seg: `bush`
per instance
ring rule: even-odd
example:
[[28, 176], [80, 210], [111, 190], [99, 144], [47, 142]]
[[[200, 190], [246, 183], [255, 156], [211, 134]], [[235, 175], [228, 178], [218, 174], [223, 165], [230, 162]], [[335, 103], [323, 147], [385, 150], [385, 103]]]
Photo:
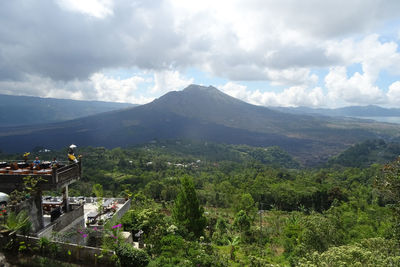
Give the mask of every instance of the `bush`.
[[347, 245], [329, 248], [327, 251], [321, 253], [315, 252], [311, 253], [300, 259], [296, 266], [330, 266], [334, 267], [345, 266], [400, 266], [400, 256], [398, 251], [398, 247], [395, 240], [386, 240], [382, 238], [372, 238], [370, 239], [365, 239], [358, 243], [351, 245]]
[[117, 257], [118, 255], [119, 261], [121, 266], [135, 266], [139, 267], [143, 266], [147, 266], [150, 260], [150, 258], [146, 252], [142, 250], [136, 249], [132, 246], [128, 244], [124, 243], [122, 243], [117, 247], [116, 252]]

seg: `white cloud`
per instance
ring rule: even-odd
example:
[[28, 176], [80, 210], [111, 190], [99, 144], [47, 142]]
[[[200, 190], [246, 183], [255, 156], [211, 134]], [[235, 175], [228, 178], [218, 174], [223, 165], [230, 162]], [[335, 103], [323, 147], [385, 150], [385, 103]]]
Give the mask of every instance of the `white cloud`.
[[251, 103], [253, 103], [251, 99], [252, 94], [248, 91], [246, 86], [238, 84], [238, 83], [231, 82], [227, 82], [227, 83], [223, 85], [217, 86], [218, 89], [231, 96], [242, 100]]
[[[397, 31], [386, 41], [382, 41], [380, 32], [384, 31], [387, 24], [399, 25], [400, 2], [396, 0], [379, 1], [313, 0], [302, 1], [246, 0], [197, 1], [173, 0], [150, 1], [144, 0], [50, 0], [34, 1], [14, 0], [0, 2], [0, 91], [15, 94], [26, 94], [58, 96], [73, 98], [136, 102], [159, 96], [167, 91], [180, 89], [193, 82], [204, 83], [182, 75], [188, 69], [195, 69], [232, 82], [228, 91], [254, 103], [281, 103], [285, 105], [296, 105], [300, 104], [319, 105], [333, 101], [343, 104], [387, 103], [386, 88], [378, 88], [379, 78], [383, 70], [393, 76], [400, 76], [400, 56], [398, 52]], [[102, 70], [132, 68], [154, 75], [153, 85], [147, 86], [148, 93], [136, 89], [139, 84], [148, 83], [136, 78], [120, 79], [106, 76]], [[232, 89], [236, 81], [252, 81], [264, 81], [287, 88], [281, 92], [269, 92], [260, 87], [256, 90]], [[348, 77], [346, 71], [351, 64], [360, 64], [363, 70]], [[319, 90], [318, 80], [325, 80], [325, 87]], [[329, 70], [327, 77], [317, 76], [317, 74]], [[324, 102], [320, 98], [322, 93], [325, 97]]]
[[145, 82], [145, 78], [138, 76], [134, 76], [126, 79], [114, 78], [108, 77], [101, 73], [95, 73], [89, 78], [95, 90], [96, 98], [100, 100], [114, 102], [129, 102], [136, 101], [134, 94], [137, 89], [139, 84]]
[[98, 18], [103, 18], [109, 15], [113, 15], [113, 1], [111, 0], [57, 0], [57, 2], [61, 7], [71, 11], [79, 12], [91, 16]]
[[387, 94], [388, 100], [389, 105], [394, 106], [398, 106], [400, 102], [400, 81], [396, 81], [389, 86], [389, 90]]
[[372, 79], [369, 77], [368, 73], [361, 74], [357, 72], [349, 78], [347, 76], [346, 67], [336, 67], [331, 69], [327, 76], [325, 78], [325, 86], [328, 91], [328, 97], [330, 101], [333, 101], [333, 103], [343, 102], [352, 105], [363, 105], [371, 103], [376, 104], [384, 104], [385, 99], [385, 95], [383, 91], [372, 83]]
[[154, 73], [154, 85], [151, 90], [152, 93], [162, 94], [167, 92], [170, 91], [181, 90], [194, 82], [193, 78], [188, 79], [182, 76], [178, 71], [173, 71], [168, 70], [164, 71], [158, 71]]
[[342, 62], [342, 65], [350, 65], [356, 63], [361, 63], [363, 72], [367, 78], [374, 82], [376, 81], [381, 71], [386, 70], [394, 74], [400, 74], [400, 55], [398, 52], [398, 44], [392, 41], [388, 42], [383, 42], [379, 40], [379, 36], [376, 34], [372, 34], [358, 41], [353, 39], [347, 39], [337, 42], [338, 41], [328, 42], [327, 49], [327, 53], [329, 56], [341, 58]]
[[305, 85], [312, 85], [318, 82], [318, 76], [314, 74], [311, 74], [310, 69], [302, 68], [297, 68], [295, 69], [273, 70], [267, 71], [269, 77], [272, 85], [286, 85], [290, 84]]
[[143, 104], [151, 101], [155, 98], [153, 97], [144, 96], [136, 92], [140, 84], [147, 82], [147, 80], [140, 76], [135, 76], [125, 79], [108, 77], [101, 73], [94, 73], [88, 81], [83, 81], [75, 80], [66, 82], [60, 81], [56, 82], [49, 78], [31, 75], [25, 77], [25, 79], [21, 81], [0, 81], [0, 93], [6, 94], [25, 95], [44, 97], [61, 98], [79, 100], [94, 100], [116, 102], [125, 102], [139, 104]]
[[305, 87], [301, 86], [294, 86], [286, 89], [279, 93], [275, 92], [261, 92], [260, 90], [250, 91], [246, 86], [231, 82], [229, 82], [224, 85], [217, 87], [221, 90], [229, 95], [240, 99], [247, 102], [257, 105], [268, 106], [307, 106], [318, 107], [324, 105], [326, 99], [323, 93], [321, 88], [317, 87], [309, 90]]

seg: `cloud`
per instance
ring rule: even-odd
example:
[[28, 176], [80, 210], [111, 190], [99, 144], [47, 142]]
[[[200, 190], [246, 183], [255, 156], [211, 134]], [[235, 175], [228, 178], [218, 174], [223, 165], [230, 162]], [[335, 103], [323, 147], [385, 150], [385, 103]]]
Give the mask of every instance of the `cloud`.
[[146, 78], [139, 76], [134, 76], [124, 79], [108, 77], [101, 73], [94, 73], [88, 80], [84, 81], [74, 80], [65, 82], [63, 81], [55, 81], [49, 78], [32, 75], [27, 75], [22, 81], [0, 81], [0, 93], [7, 94], [36, 96], [41, 97], [64, 98], [78, 100], [98, 100], [116, 102], [126, 102], [138, 104], [143, 104], [152, 101], [154, 97], [145, 96], [137, 93], [137, 90], [140, 85], [147, 82]]
[[246, 86], [231, 82], [229, 82], [221, 86], [218, 86], [219, 89], [231, 96], [241, 99], [245, 101], [256, 105], [267, 106], [308, 106], [317, 107], [325, 105], [326, 98], [322, 91], [322, 89], [318, 87], [308, 90], [307, 88], [300, 86], [295, 86], [284, 89], [281, 93], [271, 92], [263, 92], [259, 90], [251, 91]]
[[[26, 75], [21, 81], [0, 81], [0, 93], [5, 94], [26, 95], [42, 97], [65, 98], [79, 100], [98, 100], [114, 102], [127, 102], [137, 104], [144, 104], [150, 102], [160, 95], [173, 90], [181, 90], [193, 83], [193, 79], [185, 77], [177, 71], [161, 71], [155, 72], [136, 73], [129, 77], [125, 78], [116, 77], [99, 72], [91, 75], [88, 80], [55, 81], [47, 77], [43, 77], [35, 75]], [[148, 92], [143, 92], [143, 88], [151, 88]]]
[[[36, 1], [17, 1], [1, 1], [0, 9], [0, 80], [10, 79], [14, 80], [23, 79], [25, 74], [37, 75], [57, 80], [68, 81], [76, 79], [85, 80], [93, 74], [105, 69], [131, 67], [137, 67], [150, 70], [160, 70], [170, 67], [179, 58], [184, 59], [185, 52], [179, 48], [184, 38], [175, 32], [173, 16], [168, 7], [162, 3], [157, 5], [151, 1], [138, 2], [134, 5], [130, 0], [113, 1], [113, 16], [106, 16], [101, 19], [93, 19], [89, 16], [78, 12], [69, 12], [51, 0]], [[184, 64], [181, 59], [176, 65]]]
[[340, 58], [342, 65], [350, 65], [356, 63], [362, 64], [362, 69], [364, 73], [372, 82], [376, 81], [381, 71], [386, 70], [396, 75], [400, 75], [400, 55], [398, 52], [398, 45], [395, 41], [384, 42], [379, 40], [379, 35], [373, 33], [358, 41], [351, 39], [347, 39], [340, 41], [333, 41], [328, 44], [326, 53], [333, 57]]
[[349, 104], [354, 105], [363, 105], [371, 103], [378, 104], [384, 104], [385, 100], [385, 96], [383, 91], [372, 83], [372, 81], [368, 73], [361, 74], [357, 72], [349, 78], [347, 77], [346, 68], [344, 67], [336, 67], [331, 69], [329, 73], [325, 78], [325, 85], [328, 91], [328, 96], [330, 100], [335, 102], [342, 101]]
[[109, 15], [112, 15], [113, 13], [112, 9], [113, 3], [111, 0], [87, 0], [83, 1], [77, 0], [58, 0], [57, 2], [60, 6], [61, 7], [71, 11], [79, 12], [98, 18], [103, 18]]
[[[49, 77], [55, 80], [85, 79], [105, 68], [132, 67], [154, 70], [164, 70], [172, 67], [181, 68], [194, 66], [225, 75], [231, 79], [275, 79], [267, 73], [288, 69], [321, 66], [330, 66], [336, 62], [336, 58], [325, 53], [325, 40], [355, 32], [367, 32], [386, 20], [398, 15], [398, 1], [388, 1], [383, 5], [376, 1], [346, 2], [344, 9], [344, 1], [326, 1], [322, 4], [318, 1], [284, 1], [278, 3], [274, 1], [223, 1], [216, 3], [207, 0], [202, 4], [184, 3], [185, 1], [163, 1], [93, 0], [87, 1], [65, 0], [52, 1], [44, 0], [40, 2], [17, 0], [14, 1], [2, 1], [0, 11], [0, 36], [1, 61], [5, 63], [0, 66], [3, 79], [15, 79], [23, 74], [35, 74]], [[371, 10], [380, 11], [371, 14]], [[252, 77], [253, 70], [257, 74]]]
[[179, 90], [183, 89], [194, 82], [193, 78], [187, 79], [181, 75], [178, 71], [173, 71], [168, 70], [164, 71], [154, 72], [154, 85], [151, 90], [152, 93], [156, 93], [160, 94], [161, 93], [163, 94], [169, 91], [175, 90]]
[[398, 105], [400, 102], [400, 81], [396, 81], [389, 86], [389, 90], [387, 94], [389, 104], [392, 106], [398, 106]]
[[105, 101], [118, 102], [124, 102], [139, 103], [141, 100], [138, 101], [134, 94], [137, 89], [139, 84], [145, 82], [144, 78], [139, 76], [135, 76], [125, 79], [118, 79], [107, 77], [101, 73], [94, 73], [90, 78], [90, 80], [94, 89], [95, 99], [101, 99]]
[[[382, 71], [386, 71], [392, 75], [400, 75], [400, 58], [396, 41], [381, 41], [379, 32], [388, 23], [398, 24], [400, 12], [400, 2], [395, 0], [387, 1], [364, 0], [360, 1], [330, 0], [326, 1], [312, 0], [305, 1], [241, 0], [202, 1], [166, 0], [155, 1], [141, 0], [48, 0], [36, 1], [14, 0], [0, 2], [0, 91], [15, 94], [57, 95], [85, 99], [144, 101], [171, 90], [179, 89], [196, 80], [181, 75], [188, 69], [196, 69], [214, 77], [222, 78], [238, 84], [242, 81], [267, 81], [271, 86], [280, 85], [287, 89], [281, 92], [265, 92], [263, 87], [241, 97], [264, 103], [282, 103], [286, 105], [305, 103], [316, 105], [327, 102], [320, 99], [321, 93], [332, 100], [348, 103], [386, 103], [387, 97], [384, 90], [376, 85]], [[119, 79], [105, 75], [107, 70], [135, 68], [155, 76], [146, 94], [137, 88], [147, 83], [137, 78]], [[347, 77], [347, 66], [356, 63], [361, 64], [363, 71]], [[318, 77], [313, 70], [329, 70], [327, 77]], [[318, 88], [320, 81], [325, 81], [324, 88]]]

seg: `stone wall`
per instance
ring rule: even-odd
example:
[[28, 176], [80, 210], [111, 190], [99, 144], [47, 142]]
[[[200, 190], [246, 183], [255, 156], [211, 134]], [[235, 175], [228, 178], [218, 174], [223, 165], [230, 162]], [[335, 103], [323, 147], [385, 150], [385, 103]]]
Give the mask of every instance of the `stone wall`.
[[70, 226], [73, 223], [77, 221], [77, 219], [81, 218], [83, 223], [82, 226], [84, 226], [84, 206], [82, 205], [77, 208], [67, 213], [62, 214], [62, 215], [39, 232], [35, 235], [38, 237], [45, 237], [50, 238], [52, 234], [53, 231], [57, 232], [61, 231], [65, 228]]
[[[115, 218], [117, 220], [118, 220], [129, 210], [131, 206], [131, 201], [133, 200], [129, 199], [128, 199], [121, 208], [119, 208], [113, 216], [113, 220]], [[124, 199], [123, 201], [125, 201]]]
[[[53, 248], [44, 248], [42, 253], [47, 257], [54, 258], [61, 261], [73, 263], [86, 266], [115, 266], [114, 258], [116, 257], [114, 251], [91, 247], [67, 243], [62, 242], [52, 241], [50, 246]], [[39, 247], [39, 242], [40, 238], [34, 237], [17, 235], [17, 242], [25, 242], [32, 247]]]
[[33, 195], [28, 199], [15, 206], [10, 206], [10, 210], [16, 213], [18, 213], [24, 210], [28, 213], [29, 218], [32, 225], [31, 232], [35, 233], [44, 227], [43, 222], [42, 201], [41, 193], [40, 193]]

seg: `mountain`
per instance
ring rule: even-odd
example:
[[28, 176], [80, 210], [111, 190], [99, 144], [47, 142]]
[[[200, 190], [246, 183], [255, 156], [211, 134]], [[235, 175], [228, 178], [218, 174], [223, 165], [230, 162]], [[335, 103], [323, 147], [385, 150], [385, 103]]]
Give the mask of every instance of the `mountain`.
[[394, 108], [385, 108], [373, 105], [366, 106], [352, 106], [340, 108], [332, 109], [317, 108], [301, 107], [275, 107], [271, 109], [287, 113], [298, 114], [318, 114], [326, 116], [332, 116], [355, 117], [364, 117], [368, 118], [373, 117], [400, 117], [400, 109]]
[[82, 146], [103, 146], [108, 147], [127, 146], [156, 140], [179, 139], [188, 139], [209, 141], [232, 144], [245, 144], [255, 146], [279, 146], [294, 156], [304, 164], [310, 164], [325, 160], [329, 157], [343, 150], [350, 145], [367, 139], [378, 138], [390, 138], [399, 134], [400, 126], [353, 119], [322, 118], [318, 116], [308, 115], [296, 115], [279, 112], [263, 107], [252, 105], [224, 94], [211, 86], [207, 87], [192, 85], [182, 91], [176, 92], [170, 92], [148, 104], [122, 110], [109, 112], [64, 122], [35, 126], [0, 128], [0, 149], [7, 152], [20, 152], [31, 149], [36, 146], [41, 146], [51, 149], [66, 147], [70, 142]]
[[21, 125], [42, 124], [54, 122], [70, 120], [91, 115], [114, 110], [122, 109], [135, 106], [127, 103], [119, 103], [95, 101], [82, 101], [62, 99], [45, 98], [26, 96], [17, 96], [0, 94], [0, 126], [14, 126]]

